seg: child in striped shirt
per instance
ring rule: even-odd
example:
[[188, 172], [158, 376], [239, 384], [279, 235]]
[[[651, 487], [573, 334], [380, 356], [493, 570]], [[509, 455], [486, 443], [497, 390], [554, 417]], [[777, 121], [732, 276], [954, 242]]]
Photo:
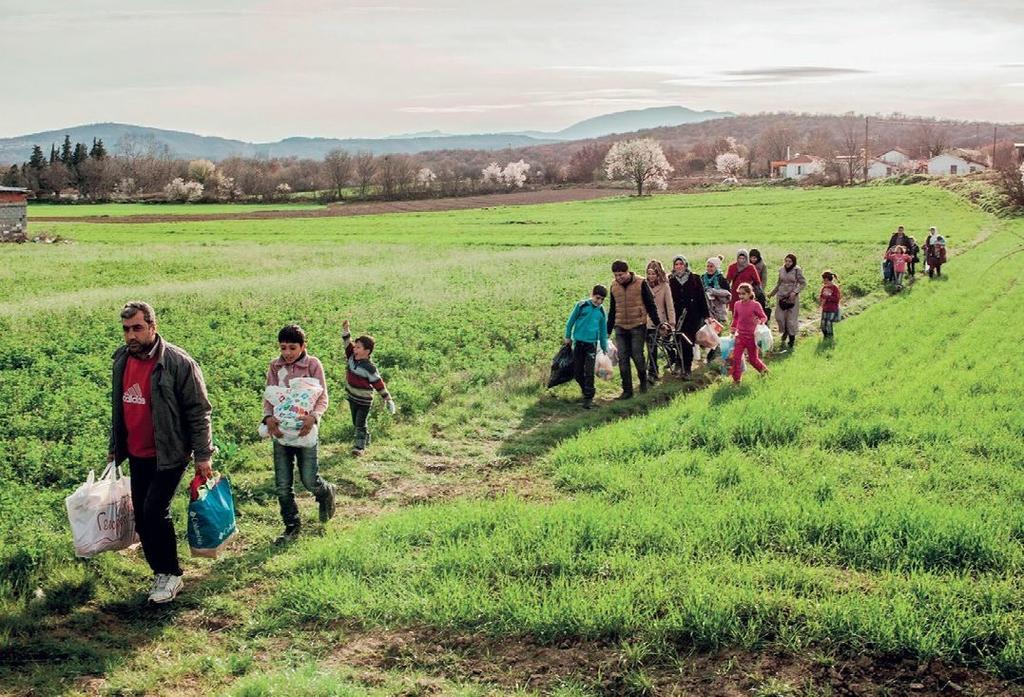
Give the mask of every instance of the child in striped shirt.
[[366, 335], [362, 335], [353, 340], [351, 336], [349, 322], [346, 318], [343, 323], [342, 337], [345, 343], [346, 361], [346, 391], [356, 435], [355, 443], [352, 451], [353, 455], [361, 456], [372, 441], [367, 426], [367, 420], [375, 391], [380, 395], [390, 413], [395, 415], [397, 407], [376, 367], [370, 359], [375, 346], [374, 338]]

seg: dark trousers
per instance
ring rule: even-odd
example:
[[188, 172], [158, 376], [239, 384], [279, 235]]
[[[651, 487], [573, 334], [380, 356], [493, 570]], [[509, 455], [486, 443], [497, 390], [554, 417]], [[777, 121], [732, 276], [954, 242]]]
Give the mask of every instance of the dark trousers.
[[644, 348], [646, 336], [646, 327], [642, 325], [632, 329], [624, 329], [620, 327], [615, 327], [615, 339], [618, 352], [620, 375], [623, 391], [627, 393], [633, 393], [632, 374], [630, 360], [635, 365], [641, 389], [647, 388], [647, 366], [644, 358]]
[[590, 400], [594, 398], [596, 392], [595, 387], [595, 367], [597, 344], [576, 341], [573, 347], [573, 360], [574, 378], [579, 385], [584, 399]]
[[691, 372], [694, 355], [694, 346], [696, 330], [690, 331], [684, 330], [676, 335], [676, 341], [681, 360], [682, 369], [686, 374]]
[[170, 470], [157, 470], [155, 458], [137, 458], [130, 455], [129, 462], [131, 493], [137, 532], [140, 538], [145, 558], [154, 574], [182, 575], [177, 552], [177, 541], [170, 510], [171, 502], [186, 470], [186, 464]]
[[286, 446], [275, 441], [273, 445], [273, 455], [275, 471], [275, 486], [283, 522], [287, 527], [301, 523], [294, 493], [294, 470], [297, 465], [303, 486], [314, 495], [318, 501], [327, 493], [326, 482], [319, 476], [317, 446], [307, 447]]
[[658, 337], [658, 328], [647, 328], [646, 333], [647, 365], [647, 379], [650, 381], [655, 381], [659, 379], [658, 359], [659, 358]]
[[362, 450], [369, 446], [371, 441], [371, 437], [367, 427], [368, 416], [371, 405], [357, 402], [351, 399], [348, 399], [356, 435], [354, 448], [358, 450]]

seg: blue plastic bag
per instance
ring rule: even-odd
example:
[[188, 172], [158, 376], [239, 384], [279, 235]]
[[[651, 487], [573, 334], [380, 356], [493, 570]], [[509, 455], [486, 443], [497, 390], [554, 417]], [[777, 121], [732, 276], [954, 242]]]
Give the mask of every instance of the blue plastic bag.
[[721, 357], [723, 361], [728, 361], [731, 355], [735, 342], [734, 337], [728, 336], [720, 338], [720, 343]]
[[192, 555], [201, 557], [216, 558], [237, 532], [233, 499], [227, 478], [217, 475], [207, 481], [197, 475], [190, 486], [191, 498], [188, 508], [188, 527], [187, 534]]

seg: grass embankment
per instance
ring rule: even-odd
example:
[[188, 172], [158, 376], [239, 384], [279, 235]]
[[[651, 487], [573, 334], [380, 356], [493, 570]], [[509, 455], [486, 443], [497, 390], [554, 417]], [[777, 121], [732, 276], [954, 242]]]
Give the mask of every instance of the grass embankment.
[[[773, 269], [786, 251], [795, 251], [811, 279], [826, 265], [838, 271], [853, 302], [879, 297], [876, 258], [892, 227], [903, 222], [912, 232], [937, 223], [959, 247], [992, 221], [944, 192], [916, 187], [849, 191], [750, 191], [353, 219], [97, 225], [53, 223], [70, 244], [10, 246], [0, 252], [0, 650], [19, 659], [10, 673], [0, 667], [0, 681], [50, 692], [84, 674], [102, 673], [105, 689], [174, 692], [176, 685], [222, 685], [262, 664], [270, 671], [309, 660], [334, 639], [330, 631], [314, 637], [279, 617], [280, 630], [262, 632], [253, 609], [316, 543], [296, 551], [268, 547], [279, 526], [267, 445], [255, 437], [265, 364], [275, 354], [275, 331], [286, 321], [299, 321], [311, 335], [310, 351], [324, 359], [336, 401], [322, 427], [321, 465], [326, 476], [344, 486], [343, 517], [368, 517], [412, 502], [511, 491], [549, 500], [557, 496], [548, 477], [530, 464], [566, 437], [629, 412], [653, 408], [676, 391], [675, 384], [657, 389], [648, 399], [584, 414], [570, 411], [574, 385], [546, 394], [539, 386], [570, 306], [597, 281], [607, 281], [609, 260], [622, 256], [635, 264], [684, 252], [697, 264], [712, 253], [731, 257], [737, 246], [759, 246]], [[140, 605], [148, 571], [137, 555], [103, 555], [89, 562], [73, 562], [62, 500], [92, 466], [102, 466], [109, 418], [109, 356], [121, 341], [115, 311], [130, 298], [146, 298], [157, 306], [164, 337], [187, 348], [202, 364], [215, 408], [214, 428], [219, 468], [232, 475], [243, 534], [238, 552], [215, 562], [190, 561], [187, 593], [170, 614], [147, 616]], [[371, 456], [357, 463], [346, 456], [352, 434], [339, 388], [343, 375], [337, 326], [348, 311], [357, 330], [376, 334], [381, 348], [376, 358], [402, 408], [395, 422], [375, 410], [372, 427], [378, 437]], [[561, 454], [548, 462], [566, 495], [575, 493]], [[596, 490], [580, 498], [582, 512], [603, 505], [608, 494]], [[395, 608], [368, 604], [366, 622], [396, 614]], [[303, 647], [280, 651], [299, 630]], [[381, 529], [369, 528], [350, 533], [372, 540]], [[518, 514], [520, 504], [505, 502], [494, 509]], [[614, 383], [601, 383], [600, 398], [617, 392]], [[184, 496], [173, 511], [182, 529]], [[321, 531], [332, 535], [346, 524], [339, 520]], [[400, 517], [384, 526], [420, 525]], [[327, 616], [339, 616], [332, 595]], [[663, 510], [653, 503], [645, 521]]]
[[768, 380], [750, 376], [739, 390], [727, 384], [680, 399], [653, 414], [585, 432], [561, 445], [544, 461], [568, 500], [546, 506], [517, 501], [471, 502], [417, 509], [373, 521], [303, 549], [299, 560], [288, 564], [272, 610], [279, 623], [346, 621], [413, 624], [537, 637], [634, 637], [670, 647], [770, 646], [797, 653], [810, 646], [945, 658], [984, 665], [1012, 677], [1024, 676], [1024, 586], [1022, 573], [1024, 412], [1014, 407], [1024, 386], [1023, 350], [1014, 320], [1024, 299], [1017, 262], [1000, 258], [1020, 245], [1020, 238], [1003, 233], [956, 260], [954, 277], [920, 281], [910, 291], [839, 325], [837, 341], [774, 363]]

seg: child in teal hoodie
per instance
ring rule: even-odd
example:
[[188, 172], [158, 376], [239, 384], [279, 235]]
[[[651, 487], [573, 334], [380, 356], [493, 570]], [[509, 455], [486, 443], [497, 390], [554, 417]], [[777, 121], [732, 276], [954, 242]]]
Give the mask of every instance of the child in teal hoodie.
[[570, 314], [565, 327], [564, 340], [565, 345], [573, 343], [573, 354], [574, 376], [582, 391], [582, 407], [589, 410], [593, 405], [593, 399], [596, 393], [594, 381], [596, 353], [598, 344], [605, 353], [608, 349], [607, 315], [602, 305], [609, 292], [603, 285], [595, 285], [592, 291], [591, 297], [579, 301], [574, 307]]

